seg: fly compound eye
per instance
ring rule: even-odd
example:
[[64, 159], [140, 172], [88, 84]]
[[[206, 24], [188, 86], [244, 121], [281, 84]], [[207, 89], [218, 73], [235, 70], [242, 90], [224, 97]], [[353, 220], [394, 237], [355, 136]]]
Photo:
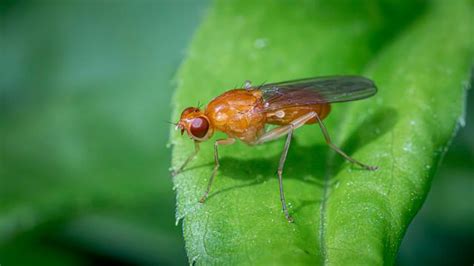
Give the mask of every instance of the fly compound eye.
[[194, 119], [193, 119], [190, 127], [190, 131], [193, 136], [197, 138], [201, 138], [205, 137], [208, 131], [209, 127], [209, 123], [206, 118], [198, 117]]

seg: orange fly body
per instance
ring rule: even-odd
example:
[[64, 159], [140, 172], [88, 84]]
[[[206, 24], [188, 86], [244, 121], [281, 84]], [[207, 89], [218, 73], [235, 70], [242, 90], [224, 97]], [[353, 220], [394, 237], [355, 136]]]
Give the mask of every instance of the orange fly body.
[[[329, 115], [332, 103], [352, 101], [367, 98], [375, 94], [378, 90], [372, 80], [359, 76], [328, 76], [266, 84], [255, 88], [247, 81], [244, 88], [229, 90], [210, 101], [204, 110], [194, 107], [185, 108], [175, 128], [181, 130], [182, 135], [185, 131], [195, 144], [195, 152], [189, 156], [179, 169], [173, 171], [173, 175], [180, 173], [199, 151], [199, 144], [211, 138], [215, 131], [220, 131], [226, 134], [227, 138], [214, 141], [214, 155], [215, 165], [206, 190], [200, 200], [201, 204], [205, 201], [209, 193], [213, 181], [219, 167], [218, 146], [233, 144], [237, 139], [250, 145], [256, 145], [277, 139], [286, 135], [286, 142], [281, 157], [277, 173], [279, 178], [280, 196], [283, 211], [288, 221], [292, 222], [293, 218], [289, 215], [284, 195], [282, 179], [283, 168], [294, 130], [304, 125], [318, 123], [328, 145], [347, 160], [368, 170], [376, 170], [377, 166], [370, 166], [356, 160], [345, 153], [332, 143], [328, 133], [322, 121]], [[266, 131], [266, 124], [278, 125], [276, 128]]]

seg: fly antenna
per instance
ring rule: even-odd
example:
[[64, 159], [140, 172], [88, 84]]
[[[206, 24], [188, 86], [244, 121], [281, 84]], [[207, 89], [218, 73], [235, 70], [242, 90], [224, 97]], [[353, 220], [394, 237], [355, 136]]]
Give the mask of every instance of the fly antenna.
[[176, 126], [178, 123], [173, 122], [169, 121], [163, 121], [166, 123]]

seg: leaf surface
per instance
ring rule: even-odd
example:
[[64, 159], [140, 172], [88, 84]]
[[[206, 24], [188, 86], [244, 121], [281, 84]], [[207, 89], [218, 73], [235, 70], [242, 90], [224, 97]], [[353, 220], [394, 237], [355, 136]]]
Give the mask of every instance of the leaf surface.
[[[332, 112], [325, 122], [334, 142], [355, 159], [381, 167], [376, 173], [361, 170], [344, 161], [329, 150], [317, 126], [307, 126], [296, 131], [284, 169], [285, 192], [295, 223], [289, 225], [281, 211], [276, 171], [284, 140], [254, 147], [240, 143], [220, 148], [221, 167], [205, 205], [198, 203], [212, 171], [213, 155], [212, 143], [203, 144], [201, 151], [185, 172], [173, 178], [177, 194], [177, 220], [182, 219], [189, 261], [201, 264], [241, 264], [245, 265], [284, 264], [393, 264], [401, 240], [408, 225], [424, 201], [437, 165], [455, 131], [463, 110], [465, 89], [473, 56], [472, 29], [467, 22], [473, 8], [469, 1], [443, 2], [402, 1], [392, 5], [390, 1], [346, 1], [326, 3], [305, 2], [297, 6], [282, 2], [261, 2], [249, 4], [244, 1], [223, 2], [217, 1], [197, 33], [177, 77], [178, 87], [174, 98], [175, 108], [172, 119], [176, 121], [184, 108], [208, 101], [228, 89], [241, 86], [247, 78], [255, 84], [334, 74], [362, 74], [374, 79], [380, 92], [372, 98], [363, 101], [333, 105]], [[173, 145], [173, 167], [179, 167], [193, 149], [192, 141], [173, 131], [171, 139]]]

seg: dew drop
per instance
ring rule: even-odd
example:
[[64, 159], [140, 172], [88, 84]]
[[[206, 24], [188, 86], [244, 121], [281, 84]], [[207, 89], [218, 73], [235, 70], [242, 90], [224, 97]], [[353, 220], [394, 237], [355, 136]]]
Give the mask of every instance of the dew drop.
[[197, 255], [192, 258], [192, 262], [191, 265], [194, 265], [196, 261], [197, 261], [200, 256], [198, 255]]
[[178, 226], [180, 221], [184, 218], [184, 215], [180, 215], [182, 216], [176, 216], [175, 225], [176, 226]]
[[460, 116], [458, 120], [459, 124], [461, 127], [465, 127], [466, 123], [465, 116], [465, 114], [464, 114]]
[[413, 146], [411, 142], [407, 142], [403, 147], [403, 150], [407, 152], [412, 152], [412, 150]]
[[259, 38], [257, 39], [256, 39], [254, 43], [254, 47], [258, 49], [262, 49], [268, 46], [268, 39], [264, 38]]

